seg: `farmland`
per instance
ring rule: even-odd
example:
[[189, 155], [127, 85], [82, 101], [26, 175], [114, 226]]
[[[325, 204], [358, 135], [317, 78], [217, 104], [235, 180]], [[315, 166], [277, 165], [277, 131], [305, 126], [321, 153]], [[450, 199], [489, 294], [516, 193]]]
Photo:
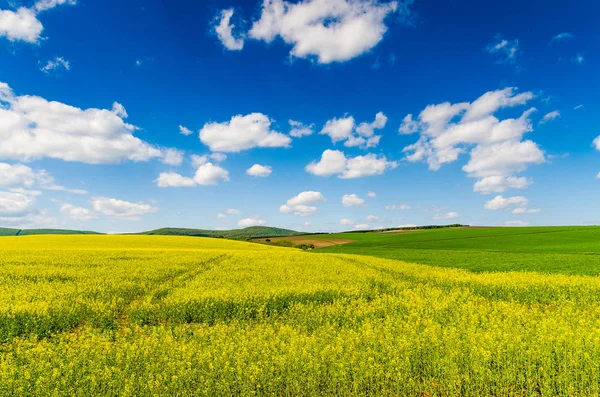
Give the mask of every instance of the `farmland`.
[[[374, 256], [323, 253], [328, 250], [377, 248], [369, 234], [348, 234], [355, 242], [310, 252], [221, 239], [157, 236], [33, 236], [1, 238], [0, 252], [0, 352], [0, 395], [205, 395], [209, 396], [260, 395], [537, 396], [541, 395], [594, 396], [600, 393], [598, 365], [600, 358], [600, 278], [582, 275], [533, 272], [474, 272], [449, 267], [450, 259], [439, 257], [444, 267], [408, 263]], [[597, 228], [565, 230], [567, 238], [551, 239], [543, 250], [540, 237], [522, 237], [523, 229], [497, 229], [506, 239], [480, 245], [481, 256], [499, 249], [525, 253], [529, 245], [533, 255], [582, 255], [595, 252]], [[433, 238], [436, 230], [394, 236], [398, 240], [409, 236], [420, 251], [454, 251]], [[586, 273], [573, 257], [572, 264], [563, 264], [564, 273]], [[477, 230], [454, 230], [464, 238]], [[468, 243], [453, 250], [464, 256]], [[551, 249], [562, 240], [566, 245]]]

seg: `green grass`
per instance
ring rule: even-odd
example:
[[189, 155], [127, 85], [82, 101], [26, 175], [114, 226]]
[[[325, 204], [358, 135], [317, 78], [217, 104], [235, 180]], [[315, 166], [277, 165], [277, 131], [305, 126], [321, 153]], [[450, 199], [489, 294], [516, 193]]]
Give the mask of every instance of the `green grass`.
[[394, 234], [368, 233], [344, 233], [331, 235], [315, 236], [315, 238], [337, 238], [355, 240], [354, 243], [320, 249], [314, 252], [327, 253], [343, 253], [364, 255], [443, 267], [461, 268], [476, 272], [521, 271], [534, 271], [544, 273], [554, 273], [588, 275], [600, 275], [600, 227], [528, 227], [526, 228], [472, 228], [431, 230]]
[[224, 230], [220, 231], [216, 230], [191, 229], [187, 228], [163, 228], [141, 233], [139, 234], [150, 235], [185, 236], [222, 238], [233, 239], [245, 239], [267, 237], [281, 237], [298, 235], [298, 232], [291, 230], [272, 227], [267, 227], [257, 226], [234, 230]]

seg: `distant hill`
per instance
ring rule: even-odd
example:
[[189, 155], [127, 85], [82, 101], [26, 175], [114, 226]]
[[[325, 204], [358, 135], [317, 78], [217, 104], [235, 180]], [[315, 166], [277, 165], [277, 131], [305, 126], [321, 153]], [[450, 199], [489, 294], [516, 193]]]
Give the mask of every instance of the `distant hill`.
[[90, 231], [69, 230], [57, 229], [20, 229], [0, 228], [0, 236], [15, 236], [38, 235], [46, 235], [50, 234], [57, 235], [55, 234], [70, 235], [96, 234], [101, 234], [96, 232]]
[[234, 239], [245, 239], [267, 237], [278, 237], [293, 236], [301, 234], [299, 232], [291, 230], [271, 227], [257, 226], [242, 229], [230, 230], [209, 230], [197, 229], [175, 228], [163, 228], [141, 233], [139, 234], [152, 235], [190, 236], [199, 237], [208, 237]]

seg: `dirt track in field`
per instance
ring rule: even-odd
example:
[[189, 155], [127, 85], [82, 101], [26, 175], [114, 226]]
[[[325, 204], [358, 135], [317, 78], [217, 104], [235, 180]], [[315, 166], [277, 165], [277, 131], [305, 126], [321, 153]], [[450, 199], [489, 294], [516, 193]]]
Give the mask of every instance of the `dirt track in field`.
[[[355, 240], [339, 239], [330, 239], [312, 238], [309, 236], [292, 236], [290, 237], [284, 237], [270, 238], [271, 242], [282, 241], [290, 241], [296, 244], [306, 244], [308, 245], [313, 244], [317, 248], [322, 248], [345, 244], [355, 242]], [[267, 239], [258, 239], [254, 241], [265, 242]]]

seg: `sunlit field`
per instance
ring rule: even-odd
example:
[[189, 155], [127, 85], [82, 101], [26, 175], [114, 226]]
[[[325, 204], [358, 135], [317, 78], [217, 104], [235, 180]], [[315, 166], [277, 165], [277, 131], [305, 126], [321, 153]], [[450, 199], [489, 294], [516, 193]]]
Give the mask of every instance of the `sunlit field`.
[[149, 396], [156, 395], [374, 396], [595, 396], [600, 395], [600, 279], [590, 276], [520, 272], [473, 273], [466, 270], [412, 264], [389, 259], [341, 254], [324, 254], [221, 239], [150, 236], [29, 236], [1, 238], [0, 248], [0, 395], [80, 396], [97, 395]]

